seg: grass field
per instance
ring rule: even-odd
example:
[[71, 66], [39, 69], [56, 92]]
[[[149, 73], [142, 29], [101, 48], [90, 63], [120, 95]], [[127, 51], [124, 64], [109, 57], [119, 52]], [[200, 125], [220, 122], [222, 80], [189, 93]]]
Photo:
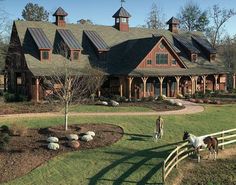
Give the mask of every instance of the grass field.
[[[72, 117], [68, 120], [71, 124], [92, 123], [109, 123], [118, 125], [123, 128], [125, 133], [122, 139], [113, 145], [108, 147], [70, 153], [57, 157], [36, 169], [27, 175], [5, 184], [26, 185], [37, 184], [44, 185], [48, 184], [53, 185], [80, 185], [88, 184], [92, 185], [97, 184], [156, 184], [161, 183], [161, 171], [162, 161], [181, 139], [184, 131], [186, 130], [197, 135], [201, 135], [218, 131], [225, 129], [236, 128], [236, 105], [223, 105], [221, 106], [206, 106], [206, 110], [202, 113], [190, 115], [167, 116], [163, 116], [165, 121], [164, 136], [162, 140], [155, 143], [152, 138], [152, 134], [154, 129], [154, 125], [156, 117], [152, 116], [130, 116], [78, 117]], [[1, 118], [0, 124], [4, 124], [17, 123], [26, 125], [29, 127], [46, 127], [52, 125], [63, 123], [63, 118], [29, 118], [25, 119], [5, 118]]]

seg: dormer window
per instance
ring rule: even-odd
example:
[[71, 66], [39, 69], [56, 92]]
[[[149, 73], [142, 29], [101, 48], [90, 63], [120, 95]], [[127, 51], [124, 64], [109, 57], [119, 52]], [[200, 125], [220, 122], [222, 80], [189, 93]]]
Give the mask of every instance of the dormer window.
[[210, 61], [215, 61], [216, 59], [216, 54], [210, 54]]
[[167, 65], [168, 63], [168, 54], [156, 54], [156, 64], [161, 65]]
[[42, 51], [42, 59], [44, 60], [48, 60], [49, 58], [49, 51]]
[[72, 60], [79, 60], [79, 51], [73, 51], [72, 58]]
[[198, 55], [196, 54], [191, 54], [191, 61], [193, 62], [197, 62]]

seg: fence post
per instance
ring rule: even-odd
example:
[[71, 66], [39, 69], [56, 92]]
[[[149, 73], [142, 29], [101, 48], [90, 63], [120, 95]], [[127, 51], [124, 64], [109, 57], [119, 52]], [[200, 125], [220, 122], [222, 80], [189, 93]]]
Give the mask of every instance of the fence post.
[[165, 184], [165, 161], [163, 161], [162, 172], [162, 181], [163, 185]]
[[221, 143], [222, 143], [221, 149], [224, 150], [224, 130], [222, 130], [222, 134], [221, 135], [222, 139]]
[[177, 148], [176, 153], [176, 157], [175, 161], [177, 162], [175, 166], [176, 169], [178, 166], [178, 161], [177, 163], [178, 159], [179, 150], [177, 145], [176, 150]]

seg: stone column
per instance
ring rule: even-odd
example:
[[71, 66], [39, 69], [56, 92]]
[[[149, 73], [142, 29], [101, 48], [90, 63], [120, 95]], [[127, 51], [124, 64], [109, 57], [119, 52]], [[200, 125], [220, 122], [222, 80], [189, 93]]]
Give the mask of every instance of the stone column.
[[158, 78], [160, 82], [160, 96], [164, 95], [163, 94], [162, 86], [163, 84], [164, 77], [158, 77]]
[[146, 84], [148, 77], [143, 77], [141, 78], [143, 82], [143, 97], [146, 97], [146, 93], [147, 89], [146, 88]]
[[236, 76], [234, 72], [233, 77], [233, 89], [235, 89], [236, 87]]
[[214, 75], [215, 82], [214, 85], [214, 91], [218, 90], [218, 84], [217, 83], [219, 75]]
[[176, 82], [176, 95], [180, 94], [179, 93], [179, 89], [180, 81], [181, 77], [179, 76], [175, 76]]
[[39, 89], [39, 80], [40, 79], [36, 78], [36, 102], [39, 102], [40, 97], [38, 96], [40, 96]]
[[203, 92], [205, 95], [206, 91], [206, 76], [202, 76], [203, 82]]
[[133, 79], [133, 77], [128, 77], [128, 87], [129, 95], [129, 99], [131, 99], [131, 87]]

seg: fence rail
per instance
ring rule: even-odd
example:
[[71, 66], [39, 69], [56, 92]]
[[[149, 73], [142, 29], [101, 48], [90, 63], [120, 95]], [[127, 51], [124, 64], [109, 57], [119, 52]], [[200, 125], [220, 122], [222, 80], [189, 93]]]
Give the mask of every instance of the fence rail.
[[[162, 170], [162, 180], [164, 185], [166, 180], [166, 179], [169, 174], [170, 174], [174, 167], [176, 168], [180, 162], [186, 158], [194, 153], [194, 150], [191, 145], [187, 142], [183, 142], [183, 143], [179, 145], [170, 153], [168, 157], [164, 160]], [[229, 144], [236, 143], [236, 127], [235, 129], [225, 130], [223, 130], [223, 131], [210, 134], [204, 135], [201, 137], [214, 136], [218, 138], [219, 144], [218, 146], [222, 149], [224, 149], [224, 146]]]

